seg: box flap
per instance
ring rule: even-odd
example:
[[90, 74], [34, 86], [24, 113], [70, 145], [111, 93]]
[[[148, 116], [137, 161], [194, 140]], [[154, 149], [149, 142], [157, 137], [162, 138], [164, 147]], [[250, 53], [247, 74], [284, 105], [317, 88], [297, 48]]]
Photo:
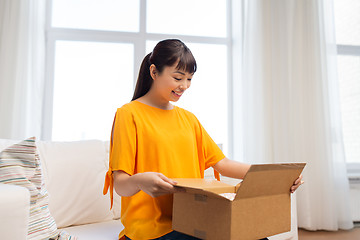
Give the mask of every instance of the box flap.
[[243, 180], [237, 191], [235, 199], [236, 200], [243, 198], [247, 198], [260, 196], [281, 194], [286, 193], [290, 193], [290, 188], [301, 173], [306, 164], [307, 163], [285, 163], [283, 164], [264, 164], [252, 165]]
[[176, 187], [180, 187], [185, 188], [187, 192], [194, 192], [198, 193], [203, 192], [209, 192], [217, 194], [222, 193], [235, 193], [235, 186], [230, 185], [220, 181], [214, 180], [195, 178], [174, 178], [173, 180], [177, 182], [177, 183]]

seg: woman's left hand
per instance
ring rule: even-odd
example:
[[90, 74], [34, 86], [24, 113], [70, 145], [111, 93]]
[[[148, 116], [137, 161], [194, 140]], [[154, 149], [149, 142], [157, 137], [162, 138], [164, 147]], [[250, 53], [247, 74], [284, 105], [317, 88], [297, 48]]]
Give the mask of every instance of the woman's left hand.
[[295, 181], [290, 190], [291, 193], [294, 193], [298, 187], [304, 183], [304, 181], [302, 181], [302, 175], [300, 175]]

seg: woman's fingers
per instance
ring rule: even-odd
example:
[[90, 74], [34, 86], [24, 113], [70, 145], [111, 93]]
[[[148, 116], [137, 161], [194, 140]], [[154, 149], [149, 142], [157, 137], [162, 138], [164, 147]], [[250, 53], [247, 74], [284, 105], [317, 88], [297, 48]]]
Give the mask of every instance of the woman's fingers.
[[177, 182], [167, 177], [161, 173], [159, 173], [160, 178], [165, 182], [171, 184], [169, 185], [173, 185], [172, 186], [177, 184]]
[[300, 187], [304, 182], [303, 180], [302, 182], [302, 177], [300, 174], [300, 176], [294, 183], [290, 190], [292, 194], [293, 193], [298, 189], [296, 188]]
[[166, 177], [165, 175], [161, 174], [161, 177], [165, 183], [162, 186], [165, 191], [160, 193], [165, 194], [180, 192], [184, 192], [187, 191], [183, 188], [177, 187], [176, 188], [177, 182], [171, 179]]
[[297, 184], [301, 183], [302, 179], [302, 175], [301, 175], [295, 180], [294, 185], [299, 185]]
[[177, 183], [173, 180], [168, 178], [164, 175], [160, 173], [152, 172], [147, 172], [145, 173], [140, 173], [140, 189], [149, 195], [153, 197], [157, 197], [162, 195], [169, 194], [176, 192], [178, 190], [174, 187]]

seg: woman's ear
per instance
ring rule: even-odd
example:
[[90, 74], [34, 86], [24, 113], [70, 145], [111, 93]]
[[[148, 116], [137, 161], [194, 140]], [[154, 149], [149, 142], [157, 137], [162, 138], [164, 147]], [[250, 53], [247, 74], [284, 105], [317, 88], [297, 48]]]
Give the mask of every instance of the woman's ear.
[[151, 63], [150, 67], [149, 71], [150, 69], [150, 74], [153, 80], [155, 80], [158, 73], [157, 72], [156, 66], [153, 64], [152, 65]]

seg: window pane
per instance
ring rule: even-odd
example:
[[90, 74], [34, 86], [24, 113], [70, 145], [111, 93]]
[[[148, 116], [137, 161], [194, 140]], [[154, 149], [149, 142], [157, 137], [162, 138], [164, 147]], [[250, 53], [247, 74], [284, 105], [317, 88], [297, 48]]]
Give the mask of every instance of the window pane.
[[342, 115], [342, 120], [344, 140], [346, 158], [348, 163], [355, 162], [360, 163], [360, 56], [338, 56], [338, 65], [339, 79], [340, 95]]
[[100, 0], [53, 0], [52, 13], [52, 26], [55, 27], [67, 28], [100, 30], [117, 31], [124, 31], [135, 32], [139, 31], [139, 0]]
[[94, 139], [109, 140], [112, 123], [116, 109], [131, 100], [133, 89], [133, 58], [134, 50], [132, 44], [80, 42], [64, 41], [57, 41], [56, 46], [54, 90], [53, 123], [52, 140], [71, 140]]
[[336, 31], [337, 44], [346, 45], [360, 45], [360, 0], [334, 0], [335, 17]]
[[[206, 130], [216, 143], [223, 144], [223, 150], [225, 154], [227, 154], [228, 148], [228, 117], [227, 70], [227, 48], [225, 45], [205, 44], [186, 43], [192, 52], [197, 62], [197, 71], [192, 79], [190, 89], [187, 90], [179, 101], [175, 104], [190, 111], [195, 114]], [[149, 41], [147, 44], [147, 52], [151, 52], [157, 42]], [[217, 56], [212, 58], [208, 56]]]
[[209, 36], [216, 37], [226, 37], [226, 0], [184, 0], [180, 1], [156, 0], [147, 0], [147, 32], [152, 33], [160, 33], [186, 35]]

